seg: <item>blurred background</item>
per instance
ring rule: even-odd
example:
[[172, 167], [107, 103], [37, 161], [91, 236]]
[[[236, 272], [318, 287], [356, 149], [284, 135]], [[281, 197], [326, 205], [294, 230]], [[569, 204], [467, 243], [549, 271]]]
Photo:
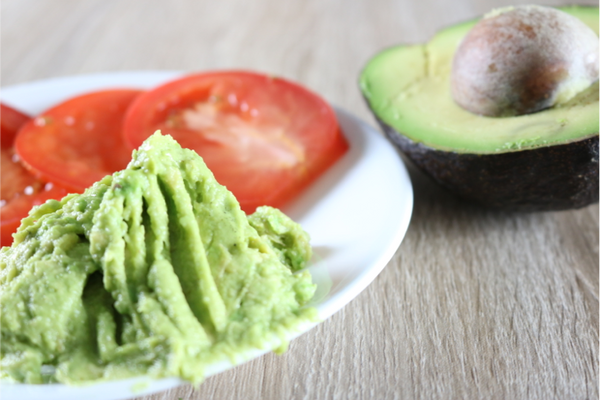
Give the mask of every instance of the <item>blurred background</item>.
[[[370, 118], [357, 87], [358, 73], [369, 58], [383, 48], [401, 43], [416, 43], [426, 41], [439, 29], [480, 15], [495, 7], [531, 3], [523, 0], [473, 0], [469, 1], [419, 0], [309, 0], [275, 1], [137, 0], [3, 0], [1, 6], [2, 86], [51, 77], [109, 71], [136, 70], [182, 70], [193, 71], [240, 68], [283, 76], [304, 84], [323, 95], [330, 101], [365, 118]], [[543, 1], [547, 5], [561, 5], [565, 1]], [[594, 5], [598, 2], [583, 0], [577, 3]]]

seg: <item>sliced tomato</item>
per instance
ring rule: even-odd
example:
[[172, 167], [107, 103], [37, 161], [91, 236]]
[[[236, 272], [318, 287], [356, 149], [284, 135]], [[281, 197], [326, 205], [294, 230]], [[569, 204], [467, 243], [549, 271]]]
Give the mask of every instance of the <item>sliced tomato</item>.
[[219, 182], [232, 191], [245, 211], [250, 213], [263, 204], [280, 207], [305, 188], [347, 151], [348, 145], [339, 128], [334, 111], [323, 99], [303, 87], [283, 79], [249, 72], [227, 71], [191, 75], [171, 82], [149, 91], [138, 97], [131, 106], [125, 119], [124, 136], [131, 146], [136, 148], [156, 130], [172, 135], [182, 146], [194, 150], [200, 154]]
[[67, 195], [67, 190], [54, 184], [41, 181], [26, 170], [20, 162], [19, 157], [14, 153], [13, 142], [20, 127], [26, 123], [30, 118], [24, 114], [1, 103], [1, 129], [0, 134], [2, 139], [0, 152], [1, 172], [0, 191], [1, 195], [0, 206], [0, 246], [6, 246], [12, 243], [12, 235], [20, 224], [22, 218], [26, 217], [29, 211], [34, 205], [38, 205], [51, 198], [59, 199]]
[[[69, 193], [68, 189], [49, 183], [44, 183], [30, 174], [18, 163], [14, 163], [12, 168], [5, 169], [5, 155], [2, 153], [2, 205], [0, 208], [1, 231], [0, 246], [9, 246], [13, 240], [12, 235], [20, 225], [22, 219], [26, 217], [33, 206], [41, 204], [50, 199], [60, 199]], [[4, 196], [5, 181], [23, 181], [18, 177], [27, 173], [33, 180], [16, 192], [13, 190], [13, 197], [9, 198]], [[13, 177], [7, 179], [7, 175]]]
[[29, 116], [13, 108], [2, 103], [0, 103], [0, 124], [1, 134], [0, 138], [2, 149], [12, 147], [16, 135], [18, 131], [30, 118]]
[[131, 148], [123, 141], [122, 128], [123, 118], [128, 107], [142, 91], [127, 89], [120, 89], [94, 92], [72, 98], [48, 110], [29, 122], [20, 130], [15, 142], [16, 152], [29, 170], [41, 179], [59, 184], [79, 193], [105, 176], [126, 167], [131, 158]]

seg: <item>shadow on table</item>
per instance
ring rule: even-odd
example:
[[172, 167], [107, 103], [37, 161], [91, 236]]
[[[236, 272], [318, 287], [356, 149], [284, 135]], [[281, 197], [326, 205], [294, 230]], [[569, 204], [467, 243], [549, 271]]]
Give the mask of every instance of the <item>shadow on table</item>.
[[547, 218], [551, 214], [558, 214], [554, 212], [528, 212], [506, 211], [488, 208], [475, 203], [464, 200], [440, 185], [410, 162], [405, 156], [401, 155], [407, 167], [413, 185], [414, 195], [414, 207], [409, 232], [427, 227], [443, 231], [447, 234], [462, 237], [473, 234], [472, 229], [476, 226], [478, 232], [489, 230], [504, 229], [509, 225], [523, 223], [530, 224]]

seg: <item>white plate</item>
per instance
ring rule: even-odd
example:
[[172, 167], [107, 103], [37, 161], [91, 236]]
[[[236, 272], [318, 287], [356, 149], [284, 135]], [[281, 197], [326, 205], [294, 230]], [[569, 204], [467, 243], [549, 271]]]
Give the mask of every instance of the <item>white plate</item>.
[[[287, 214], [302, 225], [310, 235], [315, 254], [310, 270], [318, 288], [313, 303], [323, 321], [353, 299], [376, 277], [389, 261], [404, 237], [412, 213], [413, 199], [412, 185], [404, 165], [396, 152], [380, 133], [348, 113], [336, 108], [337, 117], [350, 144], [350, 151], [292, 204], [284, 209]], [[0, 95], [2, 101], [34, 116], [55, 104], [77, 94], [101, 88], [129, 87], [150, 88], [179, 76], [182, 72], [156, 72], [152, 71], [99, 74], [52, 79], [3, 88]], [[99, 383], [85, 386], [2, 384], [1, 391], [3, 400], [57, 399], [115, 400], [138, 396], [167, 389], [182, 384], [181, 380], [174, 378], [154, 380], [144, 377], [124, 380]], [[233, 367], [228, 362], [209, 367], [207, 376]], [[257, 351], [247, 355], [249, 359], [262, 355], [265, 351]], [[303, 332], [313, 328], [313, 324], [304, 327]]]

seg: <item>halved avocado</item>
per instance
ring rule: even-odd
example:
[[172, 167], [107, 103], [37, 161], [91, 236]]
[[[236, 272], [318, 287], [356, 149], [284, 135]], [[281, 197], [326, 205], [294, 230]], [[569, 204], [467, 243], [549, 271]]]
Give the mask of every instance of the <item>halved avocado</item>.
[[[462, 197], [490, 207], [523, 211], [559, 210], [582, 207], [598, 201], [599, 193], [598, 165], [599, 97], [598, 81], [565, 104], [534, 113], [512, 117], [485, 117], [468, 112], [455, 103], [450, 94], [450, 74], [453, 55], [461, 40], [477, 21], [469, 21], [440, 31], [429, 43], [421, 45], [399, 46], [382, 51], [371, 59], [361, 73], [360, 86], [364, 97], [388, 138], [418, 166], [441, 184]], [[599, 7], [570, 6], [558, 8], [577, 17], [598, 34]]]

